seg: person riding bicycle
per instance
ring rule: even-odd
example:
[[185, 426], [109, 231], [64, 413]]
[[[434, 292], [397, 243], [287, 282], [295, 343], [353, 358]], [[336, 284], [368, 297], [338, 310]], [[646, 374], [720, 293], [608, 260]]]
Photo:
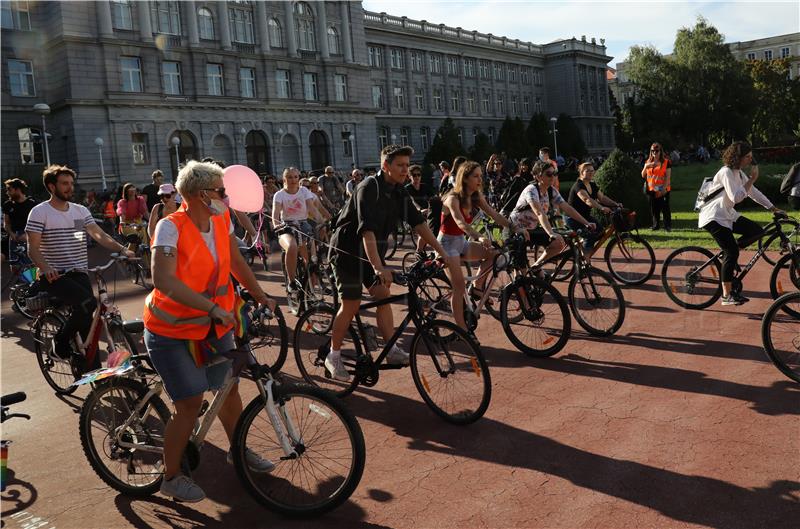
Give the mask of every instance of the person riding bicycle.
[[[571, 229], [576, 230], [588, 223], [598, 225], [597, 221], [590, 215], [593, 207], [598, 209], [607, 214], [611, 212], [611, 207], [621, 208], [622, 204], [615, 201], [601, 192], [597, 185], [592, 182], [595, 172], [594, 166], [589, 161], [578, 165], [579, 178], [570, 190], [568, 203], [586, 222], [571, 217], [566, 219], [566, 225]], [[584, 239], [585, 258], [589, 260], [595, 251], [594, 246], [601, 234], [599, 230], [590, 229], [592, 233]]]
[[[721, 278], [723, 294], [721, 301], [721, 305], [740, 305], [750, 300], [746, 297], [732, 292], [732, 282], [739, 255], [740, 243], [752, 243], [763, 230], [759, 224], [743, 216], [735, 210], [735, 205], [748, 197], [772, 212], [785, 215], [783, 211], [774, 206], [768, 198], [754, 186], [759, 176], [758, 166], [753, 159], [751, 146], [745, 142], [739, 141], [732, 144], [725, 150], [722, 157], [724, 166], [714, 175], [710, 189], [722, 189], [717, 195], [703, 204], [699, 214], [698, 227], [703, 228], [710, 233], [724, 253], [721, 265]], [[742, 235], [737, 243], [734, 233]], [[742, 170], [748, 168], [750, 177]]]
[[177, 211], [178, 206], [175, 200], [176, 190], [172, 184], [161, 184], [157, 192], [160, 202], [154, 205], [151, 211], [148, 222], [148, 236], [151, 240], [155, 233], [155, 228], [159, 220]]
[[[223, 385], [231, 369], [231, 361], [211, 362], [215, 353], [226, 353], [234, 348], [233, 330], [235, 294], [231, 279], [231, 274], [241, 283], [259, 304], [275, 308], [275, 302], [263, 292], [251, 270], [239, 252], [228, 209], [222, 201], [225, 197], [222, 169], [213, 163], [191, 161], [178, 173], [177, 188], [184, 200], [179, 210], [158, 221], [153, 242], [152, 274], [154, 289], [147, 297], [144, 309], [145, 343], [150, 359], [174, 405], [176, 411], [166, 426], [164, 441], [164, 478], [160, 490], [162, 494], [187, 502], [201, 501], [206, 495], [190, 478], [179, 473], [182, 454], [193, 429], [206, 391], [218, 389]], [[230, 442], [242, 408], [241, 398], [236, 384], [220, 409], [219, 416]], [[251, 470], [269, 473], [275, 466], [248, 449], [245, 455]], [[228, 451], [227, 462], [232, 465], [232, 456]]]
[[4, 181], [5, 190], [8, 200], [2, 205], [4, 236], [4, 241], [9, 244], [2, 244], [2, 254], [7, 257], [12, 257], [12, 249], [15, 245], [27, 242], [27, 236], [25, 232], [25, 228], [30, 211], [37, 205], [36, 201], [27, 195], [27, 184], [18, 177]]
[[[84, 206], [70, 202], [74, 192], [75, 172], [67, 166], [51, 165], [43, 171], [43, 183], [50, 195], [50, 199], [34, 207], [29, 214], [25, 230], [28, 236], [28, 254], [35, 265], [39, 268], [42, 288], [71, 307], [70, 316], [54, 337], [53, 344], [54, 354], [60, 358], [67, 359], [74, 354], [71, 343], [76, 332], [80, 332], [82, 340], [86, 340], [94, 312], [97, 306], [89, 276], [85, 271], [88, 267], [87, 234], [104, 247], [131, 258], [135, 254], [116, 241], [99, 227], [88, 209]], [[88, 369], [99, 367], [99, 354], [95, 366], [84, 366]]]
[[[348, 201], [339, 217], [332, 237], [329, 258], [333, 268], [337, 288], [341, 302], [332, 327], [331, 349], [325, 360], [325, 366], [336, 380], [347, 381], [350, 377], [341, 359], [341, 348], [346, 333], [361, 304], [362, 284], [375, 299], [384, 299], [389, 296], [392, 276], [384, 261], [388, 236], [395, 232], [399, 218], [408, 223], [424, 241], [432, 246], [440, 255], [444, 255], [444, 250], [426, 224], [424, 219], [418, 212], [403, 185], [407, 178], [411, 157], [414, 151], [410, 146], [390, 145], [381, 150], [381, 172], [364, 180], [356, 189], [353, 198]], [[391, 307], [387, 304], [377, 308], [377, 325], [383, 338], [389, 341], [394, 331]], [[395, 345], [387, 356], [387, 362], [407, 366], [410, 355]]]
[[[123, 198], [118, 201], [116, 211], [117, 214], [120, 218], [120, 233], [127, 236], [133, 234], [138, 235], [143, 243], [147, 243], [146, 231], [141, 225], [148, 216], [147, 207], [145, 197], [139, 195], [135, 185], [131, 183], [125, 183], [123, 190]], [[136, 246], [133, 242], [128, 245], [129, 250], [135, 251]]]

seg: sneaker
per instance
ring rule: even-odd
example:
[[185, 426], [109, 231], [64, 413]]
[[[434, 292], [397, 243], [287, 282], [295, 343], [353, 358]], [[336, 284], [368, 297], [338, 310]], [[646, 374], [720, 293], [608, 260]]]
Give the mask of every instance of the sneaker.
[[410, 354], [400, 349], [397, 345], [393, 345], [391, 349], [386, 358], [388, 364], [405, 366], [409, 365], [410, 359]]
[[[265, 473], [270, 472], [275, 469], [275, 464], [269, 460], [261, 457], [250, 449], [246, 447], [245, 452], [245, 458], [250, 470], [257, 473]], [[233, 464], [233, 460], [232, 451], [227, 452], [226, 460], [228, 464]]]
[[296, 279], [291, 281], [290, 281], [286, 284], [286, 288], [289, 294], [290, 294], [294, 295], [299, 289]]
[[737, 305], [741, 305], [749, 301], [749, 299], [745, 297], [738, 294], [729, 294], [731, 295], [721, 297], [721, 305], [726, 306]]
[[350, 375], [347, 370], [340, 355], [335, 356], [328, 354], [325, 359], [324, 365], [334, 379], [343, 382], [348, 382], [350, 379]]
[[164, 479], [160, 487], [160, 493], [179, 501], [191, 503], [195, 503], [201, 501], [206, 497], [204, 491], [187, 476], [178, 474], [170, 480]]

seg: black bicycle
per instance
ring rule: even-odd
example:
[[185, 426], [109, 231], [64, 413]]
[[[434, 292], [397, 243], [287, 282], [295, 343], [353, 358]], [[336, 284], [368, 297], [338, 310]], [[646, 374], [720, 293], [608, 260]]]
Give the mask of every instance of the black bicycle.
[[789, 378], [800, 383], [800, 291], [785, 294], [777, 299], [764, 314], [761, 327], [762, 341], [765, 353], [778, 369]]
[[[491, 382], [488, 366], [479, 348], [466, 332], [451, 322], [431, 318], [426, 315], [417, 293], [420, 284], [441, 270], [441, 264], [435, 261], [419, 261], [405, 274], [395, 274], [395, 283], [408, 287], [408, 293], [388, 297], [383, 300], [362, 304], [345, 338], [342, 359], [350, 376], [347, 382], [336, 381], [324, 365], [325, 359], [330, 350], [330, 334], [337, 307], [318, 305], [303, 313], [296, 325], [293, 344], [296, 362], [304, 380], [316, 386], [332, 390], [339, 396], [349, 395], [360, 384], [371, 387], [378, 383], [380, 370], [404, 368], [384, 361], [412, 320], [417, 328], [410, 345], [410, 366], [414, 383], [426, 404], [443, 419], [454, 424], [469, 424], [483, 416], [489, 405], [491, 397]], [[378, 349], [375, 328], [362, 322], [361, 314], [379, 306], [405, 301], [409, 312], [374, 361], [370, 353]]]
[[[665, 259], [661, 273], [662, 285], [668, 297], [681, 307], [692, 309], [702, 309], [708, 307], [718, 300], [722, 295], [721, 274], [721, 262], [722, 250], [714, 253], [704, 247], [688, 246], [674, 251]], [[745, 248], [758, 240], [768, 240], [774, 237], [778, 238], [784, 255], [777, 260], [770, 277], [769, 289], [773, 299], [790, 290], [800, 289], [800, 247], [795, 244], [796, 221], [775, 214], [773, 222], [769, 223], [759, 235], [739, 240], [739, 248]], [[732, 294], [741, 294], [743, 287], [743, 280], [758, 261], [774, 244], [764, 244], [756, 252], [747, 264], [742, 268], [738, 264], [732, 281]], [[794, 231], [787, 232], [783, 229], [784, 225], [795, 226]]]
[[[286, 253], [282, 250], [281, 259], [281, 264], [286, 290], [287, 303], [292, 313], [298, 315], [303, 313], [315, 305], [323, 303], [333, 307], [337, 302], [337, 294], [334, 281], [332, 268], [327, 257], [327, 248], [322, 244], [315, 244], [314, 240], [308, 239], [307, 246], [311, 263], [306, 263], [305, 259], [298, 253], [296, 262], [295, 283], [297, 288], [290, 290], [287, 270], [285, 261]], [[297, 230], [289, 225], [275, 231], [277, 236], [287, 233], [293, 233]]]

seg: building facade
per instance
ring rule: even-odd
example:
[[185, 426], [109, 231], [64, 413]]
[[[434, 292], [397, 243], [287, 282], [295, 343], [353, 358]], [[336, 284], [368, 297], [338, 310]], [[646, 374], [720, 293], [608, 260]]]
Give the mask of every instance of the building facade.
[[[605, 74], [608, 57], [602, 42], [573, 39], [540, 45], [363, 10], [360, 2], [149, 1], [102, 0], [95, 2], [2, 2], [2, 174], [37, 178], [46, 159], [76, 167], [83, 182], [99, 183], [102, 172], [110, 182], [146, 182], [154, 168], [175, 176], [178, 164], [208, 156], [249, 166], [261, 174], [276, 173], [291, 165], [316, 171], [329, 164], [341, 169], [377, 164], [380, 145], [392, 142], [411, 144], [422, 159], [444, 117], [452, 117], [462, 132], [462, 142], [467, 149], [481, 131], [494, 140], [506, 115], [527, 120], [537, 111], [553, 117], [563, 112], [576, 118], [590, 152], [603, 152], [614, 148]], [[43, 116], [32, 109], [34, 105], [45, 103], [50, 111]]]

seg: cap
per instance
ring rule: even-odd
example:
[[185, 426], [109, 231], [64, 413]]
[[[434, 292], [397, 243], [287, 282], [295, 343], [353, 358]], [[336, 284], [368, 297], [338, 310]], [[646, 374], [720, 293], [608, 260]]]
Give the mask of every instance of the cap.
[[174, 194], [176, 191], [175, 187], [171, 184], [163, 184], [159, 186], [158, 195]]

